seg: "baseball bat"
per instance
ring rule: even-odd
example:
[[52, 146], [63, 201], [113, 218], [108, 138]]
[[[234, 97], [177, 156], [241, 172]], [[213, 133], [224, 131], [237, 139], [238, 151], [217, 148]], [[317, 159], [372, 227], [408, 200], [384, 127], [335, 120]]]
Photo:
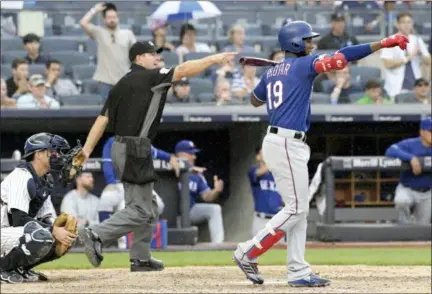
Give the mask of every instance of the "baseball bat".
[[241, 65], [246, 65], [259, 67], [268, 66], [274, 66], [278, 64], [278, 62], [267, 59], [255, 57], [241, 57], [239, 61]]

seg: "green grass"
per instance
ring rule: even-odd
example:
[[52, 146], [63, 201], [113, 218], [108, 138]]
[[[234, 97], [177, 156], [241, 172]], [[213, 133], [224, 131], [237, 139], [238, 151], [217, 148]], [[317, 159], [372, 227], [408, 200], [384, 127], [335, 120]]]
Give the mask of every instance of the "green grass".
[[[336, 248], [332, 249], [308, 249], [306, 253], [306, 260], [313, 265], [355, 265], [359, 264], [370, 265], [431, 265], [431, 248], [364, 248], [360, 249], [354, 248]], [[233, 251], [193, 251], [171, 252], [158, 251], [153, 253], [154, 257], [163, 260], [166, 267], [187, 266], [233, 265], [231, 257]], [[81, 269], [92, 268], [84, 254], [78, 253], [70, 253], [62, 258], [53, 262], [41, 265], [38, 269]], [[129, 253], [106, 253], [101, 268], [125, 268], [129, 266]], [[284, 265], [286, 262], [286, 250], [271, 250], [260, 258], [260, 265]]]

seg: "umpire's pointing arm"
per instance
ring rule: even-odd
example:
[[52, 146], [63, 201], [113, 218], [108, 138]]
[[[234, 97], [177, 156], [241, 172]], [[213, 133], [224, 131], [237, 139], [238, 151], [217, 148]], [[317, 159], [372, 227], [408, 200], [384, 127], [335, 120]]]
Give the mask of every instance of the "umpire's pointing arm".
[[[213, 55], [201, 59], [188, 61], [181, 64], [173, 69], [174, 71], [171, 82], [179, 80], [183, 77], [191, 77], [198, 74], [215, 64], [223, 64], [234, 58], [237, 53], [235, 52], [227, 52]], [[129, 58], [132, 64], [131, 68], [136, 67], [141, 67], [147, 70], [153, 70], [157, 68], [160, 58], [158, 54], [163, 50], [159, 49], [155, 49], [153, 42], [136, 42], [130, 49], [129, 54]], [[98, 116], [91, 129], [87, 137], [83, 150], [86, 157], [88, 159], [104, 132], [108, 124], [109, 118], [109, 111], [114, 111], [119, 103], [118, 99], [110, 99], [112, 95], [110, 94], [105, 102], [102, 113]]]

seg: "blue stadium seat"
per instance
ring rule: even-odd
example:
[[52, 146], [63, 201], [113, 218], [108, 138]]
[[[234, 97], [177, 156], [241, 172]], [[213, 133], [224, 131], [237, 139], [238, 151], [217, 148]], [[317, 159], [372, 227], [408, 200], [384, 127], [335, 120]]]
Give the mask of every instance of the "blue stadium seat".
[[95, 94], [79, 94], [81, 95], [76, 95], [63, 97], [61, 98], [61, 102], [63, 106], [81, 106], [79, 105], [86, 106], [97, 106], [102, 104], [103, 103], [103, 99], [101, 95]]
[[7, 79], [12, 76], [11, 69], [11, 64], [1, 64], [1, 77], [5, 79]]
[[163, 56], [166, 66], [171, 67], [175, 66], [179, 64], [179, 59], [177, 54], [173, 52], [165, 51], [160, 54]]
[[358, 100], [366, 95], [366, 93], [364, 92], [355, 92], [357, 93], [353, 93], [349, 95], [349, 99], [350, 103], [355, 104]]
[[30, 64], [29, 67], [29, 75], [38, 74], [45, 76], [46, 70], [46, 65], [44, 64]]
[[331, 80], [325, 80], [321, 82], [322, 90], [322, 92], [326, 94], [330, 94], [333, 90], [335, 86], [335, 82]]
[[211, 55], [211, 53], [199, 52], [191, 52], [193, 53], [188, 53], [184, 55], [184, 61], [199, 59], [203, 58], [207, 56]]
[[95, 65], [89, 64], [82, 64], [80, 65], [73, 65], [72, 68], [72, 76], [75, 81], [79, 80], [83, 81], [84, 80], [90, 79], [92, 78], [96, 68]]
[[43, 39], [41, 47], [43, 51], [44, 52], [49, 53], [59, 51], [78, 51], [78, 44], [79, 44], [77, 40], [70, 39], [54, 38], [45, 38], [47, 39]]
[[49, 55], [54, 59], [56, 59], [60, 60], [65, 68], [65, 71], [68, 75], [72, 73], [72, 67], [73, 65], [86, 64], [91, 64], [91, 60], [90, 56], [86, 53], [82, 53], [75, 51], [59, 51], [57, 52], [53, 52]]
[[202, 93], [198, 94], [198, 101], [201, 103], [210, 103], [215, 102], [215, 98], [214, 93], [210, 92], [205, 92], [207, 93]]
[[100, 94], [101, 92], [100, 86], [99, 82], [95, 81], [91, 79], [87, 79], [82, 81], [82, 85], [83, 93], [88, 94]]
[[96, 42], [92, 39], [88, 39], [85, 44], [85, 52], [91, 56], [97, 56], [97, 46]]
[[17, 37], [15, 38], [1, 38], [1, 47], [3, 51], [23, 51], [25, 50], [23, 44], [22, 39]]
[[395, 96], [395, 102], [399, 104], [408, 103], [417, 103], [415, 96], [415, 94], [413, 91], [409, 91], [411, 92], [402, 93]]
[[7, 64], [13, 63], [12, 62], [13, 60], [17, 58], [23, 58], [27, 55], [27, 51], [5, 51], [7, 52], [3, 52], [2, 63]]
[[311, 101], [312, 104], [330, 104], [330, 96], [327, 94], [313, 92], [312, 94]]
[[213, 92], [213, 84], [209, 79], [197, 78], [192, 78], [190, 79], [191, 93], [193, 94], [196, 96], [197, 96], [201, 93], [209, 93]]
[[373, 79], [380, 79], [381, 75], [381, 71], [380, 68], [364, 66], [351, 66], [351, 78], [353, 81], [357, 81], [363, 84], [364, 85], [368, 80]]

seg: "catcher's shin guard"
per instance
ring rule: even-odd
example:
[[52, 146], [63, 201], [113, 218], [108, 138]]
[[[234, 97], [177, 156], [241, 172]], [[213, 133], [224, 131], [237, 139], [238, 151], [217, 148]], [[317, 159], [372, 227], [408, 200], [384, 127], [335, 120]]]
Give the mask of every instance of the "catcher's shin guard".
[[255, 243], [247, 252], [247, 257], [251, 260], [252, 260], [258, 257], [263, 254], [268, 250], [275, 244], [281, 240], [285, 235], [285, 232], [277, 229], [275, 230], [269, 228], [269, 232], [265, 237], [260, 240], [258, 240], [255, 238], [252, 240], [256, 242]]
[[15, 247], [6, 255], [0, 258], [0, 268], [5, 271], [13, 270], [22, 267], [28, 267], [36, 264], [48, 254], [54, 243], [53, 237], [49, 231], [35, 222], [29, 222], [24, 227], [24, 235], [19, 240], [19, 245]]

